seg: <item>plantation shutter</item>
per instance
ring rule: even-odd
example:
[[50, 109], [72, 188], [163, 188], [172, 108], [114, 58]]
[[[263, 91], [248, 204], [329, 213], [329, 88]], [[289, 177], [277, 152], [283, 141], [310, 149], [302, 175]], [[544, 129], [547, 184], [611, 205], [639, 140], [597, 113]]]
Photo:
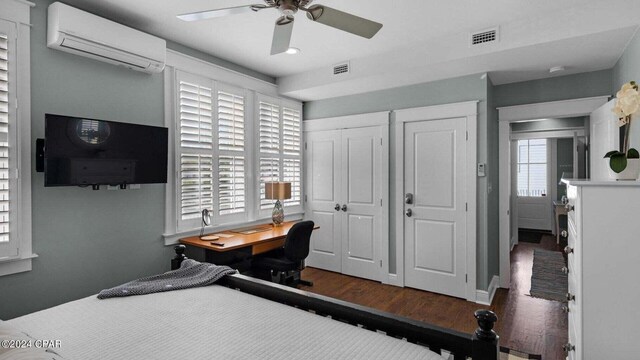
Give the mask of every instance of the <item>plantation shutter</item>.
[[294, 155], [299, 156], [301, 148], [301, 122], [300, 111], [283, 107], [283, 153], [286, 155]]
[[301, 113], [299, 110], [283, 107], [283, 115], [282, 119], [283, 129], [283, 181], [287, 182], [291, 182], [291, 198], [284, 202], [285, 207], [292, 206], [301, 205], [302, 188], [301, 184], [302, 180], [301, 177], [302, 173], [301, 168]]
[[279, 181], [280, 177], [280, 158], [260, 158], [260, 209], [264, 210], [273, 208], [274, 202], [273, 200], [269, 200], [265, 198], [265, 183], [268, 182]]
[[280, 106], [261, 101], [259, 105], [259, 114], [260, 132], [259, 136], [260, 140], [260, 153], [273, 154], [280, 154]]
[[16, 107], [15, 103], [17, 90], [16, 83], [16, 40], [15, 35], [12, 31], [12, 26], [0, 21], [0, 69], [0, 259], [13, 258], [19, 256], [19, 240], [16, 230], [17, 226], [18, 196], [19, 189], [17, 178], [11, 176], [11, 170], [17, 168], [16, 148], [17, 140]]
[[280, 106], [266, 101], [259, 101], [259, 118], [260, 160], [260, 182], [259, 186], [260, 198], [260, 209], [264, 210], [272, 208], [274, 201], [265, 198], [265, 182], [280, 181], [280, 152], [281, 148], [280, 139]]
[[9, 208], [9, 158], [10, 154], [9, 147], [9, 40], [7, 35], [0, 33], [0, 243], [7, 243], [10, 241]]
[[219, 161], [218, 166], [218, 174], [219, 192], [218, 196], [219, 214], [224, 215], [244, 213], [246, 205], [245, 166], [245, 97], [234, 93], [220, 90], [217, 94], [218, 140]]
[[300, 159], [284, 159], [283, 174], [283, 181], [287, 182], [291, 182], [291, 198], [284, 201], [284, 205], [287, 206], [301, 205], [301, 163]]
[[284, 207], [299, 206], [301, 212], [302, 198], [302, 158], [301, 109], [286, 105], [281, 100], [260, 96], [258, 101], [259, 113], [259, 137], [260, 141], [259, 148], [259, 186], [260, 202], [259, 209], [264, 211], [261, 215], [266, 216], [266, 211], [273, 207], [274, 200], [265, 199], [265, 183], [271, 181], [277, 181], [292, 182], [292, 198], [283, 201]]
[[199, 84], [195, 81], [180, 80], [179, 85], [179, 127], [180, 157], [179, 161], [180, 179], [179, 185], [180, 191], [180, 220], [200, 219], [202, 209], [213, 210], [213, 120], [212, 87]]

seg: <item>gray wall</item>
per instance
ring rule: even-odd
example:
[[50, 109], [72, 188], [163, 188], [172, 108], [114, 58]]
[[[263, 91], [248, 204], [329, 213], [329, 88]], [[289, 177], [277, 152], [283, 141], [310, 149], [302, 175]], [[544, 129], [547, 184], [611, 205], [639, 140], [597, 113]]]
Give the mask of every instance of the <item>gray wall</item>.
[[[623, 84], [631, 81], [635, 81], [640, 84], [640, 30], [628, 45], [625, 51], [613, 70], [613, 74], [612, 93], [615, 94]], [[640, 121], [637, 121], [640, 117], [636, 115], [635, 119], [631, 126], [630, 141], [630, 146], [640, 150]]]
[[[140, 190], [96, 191], [74, 187], [44, 188], [43, 175], [32, 170], [33, 249], [40, 256], [33, 260], [33, 271], [0, 277], [0, 318], [4, 320], [93, 294], [101, 289], [119, 284], [132, 279], [168, 270], [172, 252], [170, 247], [164, 247], [161, 235], [164, 228], [164, 185], [142, 185]], [[32, 11], [31, 61], [32, 91], [32, 144], [44, 135], [44, 113], [51, 113], [107, 119], [151, 125], [164, 126], [164, 114], [163, 75], [149, 75], [46, 48], [46, 12], [49, 1], [40, 1]], [[197, 51], [188, 51], [191, 56], [200, 56]]]
[[543, 102], [600, 96], [605, 95], [611, 95], [612, 74], [612, 70], [603, 70], [594, 72], [585, 73], [517, 83], [501, 85], [495, 87], [496, 106], [500, 107]]
[[573, 171], [573, 158], [574, 154], [573, 147], [573, 138], [561, 138], [557, 140], [556, 174], [558, 175], [554, 181], [555, 186], [557, 186], [557, 200], [561, 199], [563, 195], [567, 195], [566, 192], [566, 185], [560, 185], [560, 182], [563, 172], [569, 172]]
[[[478, 131], [478, 162], [487, 162], [487, 79], [478, 74], [469, 76], [367, 93], [309, 102], [304, 104], [304, 119], [309, 120], [322, 118], [401, 109], [467, 101], [479, 100]], [[486, 255], [487, 223], [479, 220], [478, 225], [478, 288], [487, 289], [487, 278]], [[392, 198], [390, 210], [390, 266], [391, 272], [396, 272], [395, 255], [395, 228], [396, 214], [395, 203]], [[487, 178], [478, 178], [478, 219], [486, 219], [487, 199], [486, 192]], [[390, 188], [391, 194], [395, 194], [395, 164], [391, 161], [390, 168]], [[395, 126], [391, 126], [391, 135], [390, 149], [393, 153], [395, 147]], [[497, 160], [494, 164], [488, 165], [497, 167]], [[396, 121], [392, 115], [392, 122]]]
[[499, 276], [499, 184], [499, 137], [498, 114], [496, 107], [497, 100], [495, 88], [489, 80], [487, 84], [488, 102], [487, 142], [488, 146], [487, 185], [487, 281], [491, 281], [492, 276]]

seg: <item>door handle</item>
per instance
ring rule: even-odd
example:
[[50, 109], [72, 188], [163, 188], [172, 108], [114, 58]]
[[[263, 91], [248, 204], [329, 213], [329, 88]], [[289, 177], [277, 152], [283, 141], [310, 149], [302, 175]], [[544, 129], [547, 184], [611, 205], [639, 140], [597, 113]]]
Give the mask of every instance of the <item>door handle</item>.
[[337, 204], [336, 202], [335, 208], [334, 206], [335, 211], [340, 211], [340, 204]]
[[405, 196], [405, 203], [408, 204], [413, 204], [413, 194], [410, 193], [406, 193]]
[[348, 205], [344, 204], [341, 209], [344, 213], [345, 212], [347, 211], [347, 206]]
[[412, 215], [412, 211], [411, 209], [407, 209], [405, 212], [405, 214], [407, 217], [411, 217]]

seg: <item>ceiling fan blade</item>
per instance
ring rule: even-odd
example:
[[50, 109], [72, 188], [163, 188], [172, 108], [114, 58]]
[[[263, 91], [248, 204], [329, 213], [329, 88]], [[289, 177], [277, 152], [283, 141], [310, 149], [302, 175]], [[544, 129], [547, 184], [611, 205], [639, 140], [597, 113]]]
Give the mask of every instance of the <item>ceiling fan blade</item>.
[[377, 34], [377, 33], [383, 26], [382, 24], [354, 15], [321, 5], [313, 5], [307, 9], [307, 17], [312, 20], [344, 31], [370, 39]]
[[195, 21], [208, 19], [246, 13], [254, 11], [249, 4], [248, 6], [243, 6], [212, 10], [205, 11], [185, 14], [180, 15], [176, 16], [183, 21]]
[[271, 52], [271, 55], [279, 54], [287, 51], [289, 48], [294, 22], [293, 17], [283, 17], [277, 21], [274, 30]]

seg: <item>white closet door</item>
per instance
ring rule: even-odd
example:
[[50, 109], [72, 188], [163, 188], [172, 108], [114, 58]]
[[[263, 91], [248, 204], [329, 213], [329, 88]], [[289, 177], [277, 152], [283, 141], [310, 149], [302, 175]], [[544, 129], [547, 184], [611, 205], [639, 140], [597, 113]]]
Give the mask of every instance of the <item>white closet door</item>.
[[406, 286], [462, 298], [465, 298], [466, 276], [466, 176], [466, 118], [459, 118], [406, 123], [405, 128], [404, 190], [410, 195], [405, 207], [404, 225], [405, 237], [405, 282]]
[[343, 205], [341, 209], [343, 213], [342, 232], [342, 272], [345, 274], [379, 281], [381, 255], [380, 251], [382, 232], [381, 178], [382, 162], [382, 138], [380, 127], [363, 128], [342, 130], [342, 195]]
[[306, 265], [331, 271], [342, 272], [342, 212], [340, 208], [343, 203], [341, 199], [341, 149], [341, 132], [337, 130], [310, 132], [306, 133], [306, 149], [305, 156], [307, 197], [305, 218], [314, 221], [320, 228], [312, 233], [310, 247], [310, 253], [306, 260]]

